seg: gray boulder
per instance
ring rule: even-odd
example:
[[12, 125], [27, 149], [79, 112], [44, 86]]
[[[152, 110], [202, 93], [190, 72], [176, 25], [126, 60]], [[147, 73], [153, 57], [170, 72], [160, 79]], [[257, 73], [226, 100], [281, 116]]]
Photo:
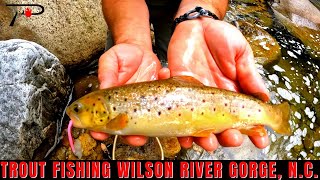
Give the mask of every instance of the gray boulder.
[[5, 41], [0, 41], [0, 135], [0, 159], [5, 160], [20, 160], [43, 159], [51, 148], [58, 142], [64, 111], [69, 99], [72, 89], [71, 81], [65, 70], [64, 66], [60, 63], [57, 57], [41, 46], [33, 42], [17, 39], [13, 39]]

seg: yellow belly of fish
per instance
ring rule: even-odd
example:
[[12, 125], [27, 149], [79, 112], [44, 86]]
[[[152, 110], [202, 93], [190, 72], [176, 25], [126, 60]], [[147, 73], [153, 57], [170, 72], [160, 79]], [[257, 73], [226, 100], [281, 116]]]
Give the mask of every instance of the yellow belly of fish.
[[152, 137], [174, 136], [177, 137], [189, 136], [200, 137], [207, 137], [211, 133], [219, 133], [227, 129], [232, 128], [246, 128], [251, 125], [260, 124], [264, 124], [268, 118], [265, 117], [264, 113], [261, 113], [251, 117], [252, 118], [247, 118], [246, 113], [233, 114], [225, 110], [214, 111], [207, 109], [199, 108], [192, 111], [186, 109], [173, 111], [162, 111], [161, 115], [155, 115], [151, 113], [138, 116], [137, 115], [133, 116], [128, 115], [128, 122], [125, 128], [115, 131], [103, 130], [111, 134], [124, 135], [140, 135]]

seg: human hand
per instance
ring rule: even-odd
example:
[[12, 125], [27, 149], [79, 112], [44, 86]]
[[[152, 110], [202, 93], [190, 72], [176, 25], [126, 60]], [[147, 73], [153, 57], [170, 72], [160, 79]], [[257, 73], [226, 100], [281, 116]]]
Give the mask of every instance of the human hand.
[[[244, 37], [238, 29], [231, 25], [223, 21], [214, 20], [209, 18], [184, 21], [177, 25], [168, 47], [168, 66], [170, 70], [171, 76], [186, 75], [192, 76], [206, 85], [253, 95], [258, 94], [263, 94], [259, 98], [265, 101], [269, 100], [268, 92], [260, 75], [256, 70], [254, 60], [252, 49]], [[239, 130], [234, 129], [230, 129], [218, 134], [211, 134], [209, 138], [188, 137], [178, 138], [181, 146], [187, 148], [191, 147], [193, 142], [201, 146], [208, 151], [213, 151], [217, 148], [219, 143], [223, 146], [237, 146], [241, 145], [243, 141], [243, 137]], [[249, 137], [256, 147], [261, 148], [265, 148], [269, 143], [268, 135], [261, 137]]]
[[[133, 44], [126, 44], [125, 43], [116, 45], [111, 48], [101, 56], [99, 60], [98, 77], [100, 84], [101, 89], [137, 82], [148, 81], [155, 80], [159, 78], [168, 78], [169, 72], [167, 68], [161, 70], [161, 64], [157, 57], [152, 51]], [[126, 143], [130, 145], [137, 146], [141, 146], [145, 144], [147, 140], [147, 137], [141, 136], [123, 136]], [[104, 140], [108, 138], [109, 134], [98, 132], [91, 131], [90, 133], [93, 138], [97, 140]]]

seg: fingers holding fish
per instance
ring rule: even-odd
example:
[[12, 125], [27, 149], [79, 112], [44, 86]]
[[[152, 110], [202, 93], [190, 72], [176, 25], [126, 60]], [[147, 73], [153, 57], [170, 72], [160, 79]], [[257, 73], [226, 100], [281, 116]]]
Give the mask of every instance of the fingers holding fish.
[[254, 145], [258, 148], [262, 149], [266, 148], [269, 144], [270, 142], [268, 136], [269, 135], [265, 135], [263, 136], [249, 136], [250, 139]]
[[170, 69], [166, 68], [161, 68], [163, 69], [160, 69], [158, 76], [159, 79], [166, 79], [170, 78]]
[[106, 133], [100, 132], [90, 131], [90, 135], [95, 139], [101, 141], [103, 141], [107, 139], [107, 137], [108, 139], [110, 135]]
[[207, 151], [211, 152], [214, 151], [218, 148], [219, 144], [218, 140], [215, 134], [211, 133], [208, 137], [196, 137], [194, 138], [194, 142], [203, 148]]
[[[147, 143], [148, 138], [144, 136], [122, 136], [123, 139], [126, 144], [134, 146], [142, 146]], [[90, 131], [90, 135], [96, 140], [100, 141], [104, 141], [111, 136], [109, 134], [101, 132]]]
[[228, 147], [236, 147], [240, 146], [243, 142], [243, 137], [240, 131], [235, 129], [230, 129], [223, 131], [223, 132], [216, 135], [221, 146]]
[[128, 136], [122, 136], [124, 141], [124, 143], [129, 144], [127, 145], [138, 146], [142, 146], [146, 144], [148, 140], [148, 137], [144, 136], [132, 135]]
[[193, 141], [193, 137], [178, 137], [178, 140], [182, 148], [188, 149], [192, 147]]

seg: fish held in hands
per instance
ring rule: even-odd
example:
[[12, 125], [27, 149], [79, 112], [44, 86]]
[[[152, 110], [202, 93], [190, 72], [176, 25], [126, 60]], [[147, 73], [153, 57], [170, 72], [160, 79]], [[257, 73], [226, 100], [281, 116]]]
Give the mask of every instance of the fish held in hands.
[[[98, 132], [103, 132], [115, 135], [141, 135], [151, 137], [183, 137], [187, 136], [202, 137], [207, 137], [212, 133], [216, 134], [231, 128], [239, 129], [241, 133], [252, 136], [264, 136], [266, 133], [264, 126], [270, 126], [276, 133], [284, 135], [291, 135], [291, 130], [289, 122], [290, 114], [290, 105], [286, 102], [275, 105], [269, 104], [251, 96], [239, 93], [207, 86], [204, 85], [193, 77], [185, 76], [178, 76], [163, 80], [159, 80], [130, 84], [94, 91], [82, 97], [74, 102], [68, 107], [66, 112], [71, 120], [69, 126], [71, 132], [71, 126], [79, 128], [83, 128]], [[70, 132], [69, 139], [72, 139]]]

